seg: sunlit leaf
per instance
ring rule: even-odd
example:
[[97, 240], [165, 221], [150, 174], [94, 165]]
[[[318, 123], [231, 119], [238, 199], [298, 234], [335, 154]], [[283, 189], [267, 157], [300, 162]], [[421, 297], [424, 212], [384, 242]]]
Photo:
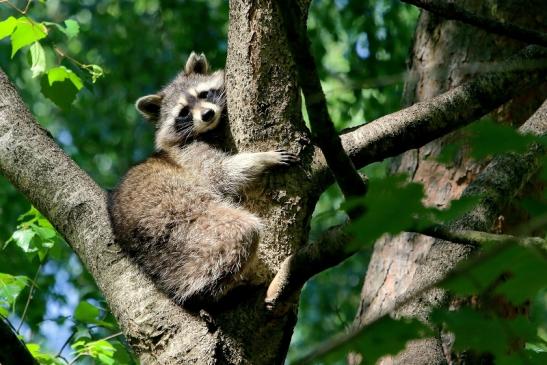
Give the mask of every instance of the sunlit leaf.
[[5, 20], [0, 22], [0, 39], [2, 39], [12, 34], [17, 24], [17, 20], [12, 15]]
[[70, 346], [75, 350], [76, 354], [88, 356], [94, 359], [95, 363], [107, 365], [112, 365], [116, 363], [114, 356], [116, 349], [112, 344], [105, 340], [99, 340], [93, 341], [88, 338], [80, 338]]
[[35, 232], [28, 228], [23, 229], [19, 229], [13, 233], [11, 238], [16, 245], [21, 248], [24, 252], [28, 253], [29, 252], [34, 252], [38, 250], [34, 245], [30, 245], [32, 240], [36, 234]]
[[4, 308], [2, 315], [6, 316], [7, 309], [13, 306], [17, 298], [23, 289], [28, 285], [29, 279], [25, 276], [13, 276], [9, 274], [4, 273], [0, 273], [0, 307]]
[[42, 77], [41, 86], [42, 93], [51, 100], [58, 106], [63, 109], [68, 109], [76, 97], [77, 92], [84, 86], [81, 80], [75, 73], [63, 66], [54, 68], [50, 69], [44, 77]]
[[39, 344], [31, 343], [27, 343], [26, 346], [29, 351], [33, 357], [37, 360], [40, 365], [64, 365], [67, 364], [55, 355], [47, 353], [41, 351], [41, 347]]
[[44, 72], [46, 68], [46, 60], [45, 53], [43, 48], [39, 42], [36, 42], [31, 45], [30, 49], [31, 63], [31, 69], [33, 78], [38, 76]]
[[53, 68], [48, 71], [48, 81], [50, 85], [56, 82], [60, 82], [68, 79], [72, 82], [75, 87], [79, 90], [84, 86], [81, 80], [74, 72], [63, 66], [58, 66], [60, 67]]
[[100, 77], [104, 76], [104, 72], [102, 68], [99, 66], [95, 64], [90, 64], [92, 65], [85, 65], [84, 67], [90, 74], [92, 78], [92, 82], [95, 83]]
[[17, 22], [15, 30], [11, 35], [12, 48], [12, 52], [11, 57], [15, 55], [18, 50], [39, 40], [47, 36], [47, 29], [43, 24], [34, 22], [34, 21], [26, 17], [17, 18]]

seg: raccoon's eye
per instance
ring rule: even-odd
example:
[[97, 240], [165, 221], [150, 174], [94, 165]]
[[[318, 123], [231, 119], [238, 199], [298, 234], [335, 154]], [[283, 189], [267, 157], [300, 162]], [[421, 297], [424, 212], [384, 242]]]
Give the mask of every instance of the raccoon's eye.
[[202, 99], [206, 99], [209, 95], [209, 91], [203, 91], [198, 94], [198, 98]]
[[187, 106], [183, 108], [182, 108], [180, 112], [179, 111], [179, 115], [178, 117], [186, 118], [189, 115], [190, 111], [188, 107]]

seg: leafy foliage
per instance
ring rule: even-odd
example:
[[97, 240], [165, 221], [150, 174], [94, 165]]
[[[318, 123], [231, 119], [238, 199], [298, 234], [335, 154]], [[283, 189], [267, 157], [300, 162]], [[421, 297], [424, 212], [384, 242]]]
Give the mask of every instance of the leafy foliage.
[[[95, 363], [110, 365], [115, 364], [132, 364], [133, 360], [126, 348], [118, 339], [113, 343], [109, 342], [121, 334], [110, 313], [106, 310], [88, 301], [80, 301], [71, 316], [56, 318], [60, 323], [69, 319], [72, 323], [68, 337], [56, 355], [43, 350], [39, 343], [27, 342], [27, 348], [39, 364], [56, 365], [68, 363], [61, 354], [69, 343], [74, 350], [72, 354], [73, 361], [82, 358], [88, 357], [93, 359]], [[20, 224], [4, 246], [4, 249], [10, 243], [20, 249], [28, 259], [36, 259], [39, 263], [34, 279], [38, 279], [41, 267], [46, 264], [51, 250], [60, 245], [64, 244], [64, 241], [49, 222], [33, 207], [19, 218]], [[22, 275], [16, 276], [6, 273], [0, 273], [0, 316], [5, 320], [18, 319], [22, 325], [28, 310], [33, 311], [31, 303], [34, 289], [40, 290], [37, 283]], [[31, 287], [22, 313], [16, 307], [17, 300], [26, 287]]]
[[363, 364], [374, 364], [381, 357], [390, 354], [395, 355], [405, 347], [407, 341], [432, 335], [432, 331], [425, 325], [419, 321], [414, 319], [404, 319], [396, 320], [389, 317], [384, 317], [368, 327], [366, 331], [360, 331], [348, 341], [344, 341], [343, 346], [338, 347], [336, 351], [328, 352], [323, 356], [316, 358], [316, 360], [328, 363], [340, 358], [344, 358], [349, 353], [353, 351], [358, 351], [361, 355]]
[[8, 274], [0, 273], [0, 315], [6, 318], [9, 313], [9, 310], [13, 310], [13, 306], [15, 305], [15, 302], [22, 290], [26, 287], [29, 280], [26, 276], [15, 276]]

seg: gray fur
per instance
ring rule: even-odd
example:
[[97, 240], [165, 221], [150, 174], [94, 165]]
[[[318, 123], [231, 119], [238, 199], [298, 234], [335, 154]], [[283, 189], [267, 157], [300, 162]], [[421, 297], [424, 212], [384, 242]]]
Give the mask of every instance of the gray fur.
[[[140, 98], [136, 104], [139, 111], [156, 126], [156, 153], [144, 162], [130, 169], [111, 196], [110, 210], [114, 231], [119, 242], [126, 251], [139, 262], [145, 272], [152, 277], [157, 285], [179, 302], [215, 302], [240, 283], [251, 273], [261, 230], [261, 223], [259, 218], [235, 204], [233, 197], [241, 194], [242, 189], [270, 167], [289, 164], [297, 160], [296, 156], [284, 151], [275, 151], [229, 155], [217, 149], [200, 137], [205, 135], [219, 124], [225, 107], [224, 76], [222, 71], [206, 74], [209, 68], [205, 56], [192, 53], [183, 72], [157, 94]], [[207, 122], [202, 121], [203, 112], [210, 109], [215, 111], [214, 118]], [[204, 99], [198, 96], [208, 88], [218, 90]], [[182, 113], [186, 116], [185, 122], [180, 123]]]

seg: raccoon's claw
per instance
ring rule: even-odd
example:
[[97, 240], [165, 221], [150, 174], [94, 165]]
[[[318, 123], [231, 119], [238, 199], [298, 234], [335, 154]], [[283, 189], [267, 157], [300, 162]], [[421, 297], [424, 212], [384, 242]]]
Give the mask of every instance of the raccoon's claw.
[[284, 165], [290, 165], [296, 163], [300, 161], [297, 155], [294, 154], [284, 149], [280, 149], [275, 151], [278, 155], [279, 160], [277, 164]]

